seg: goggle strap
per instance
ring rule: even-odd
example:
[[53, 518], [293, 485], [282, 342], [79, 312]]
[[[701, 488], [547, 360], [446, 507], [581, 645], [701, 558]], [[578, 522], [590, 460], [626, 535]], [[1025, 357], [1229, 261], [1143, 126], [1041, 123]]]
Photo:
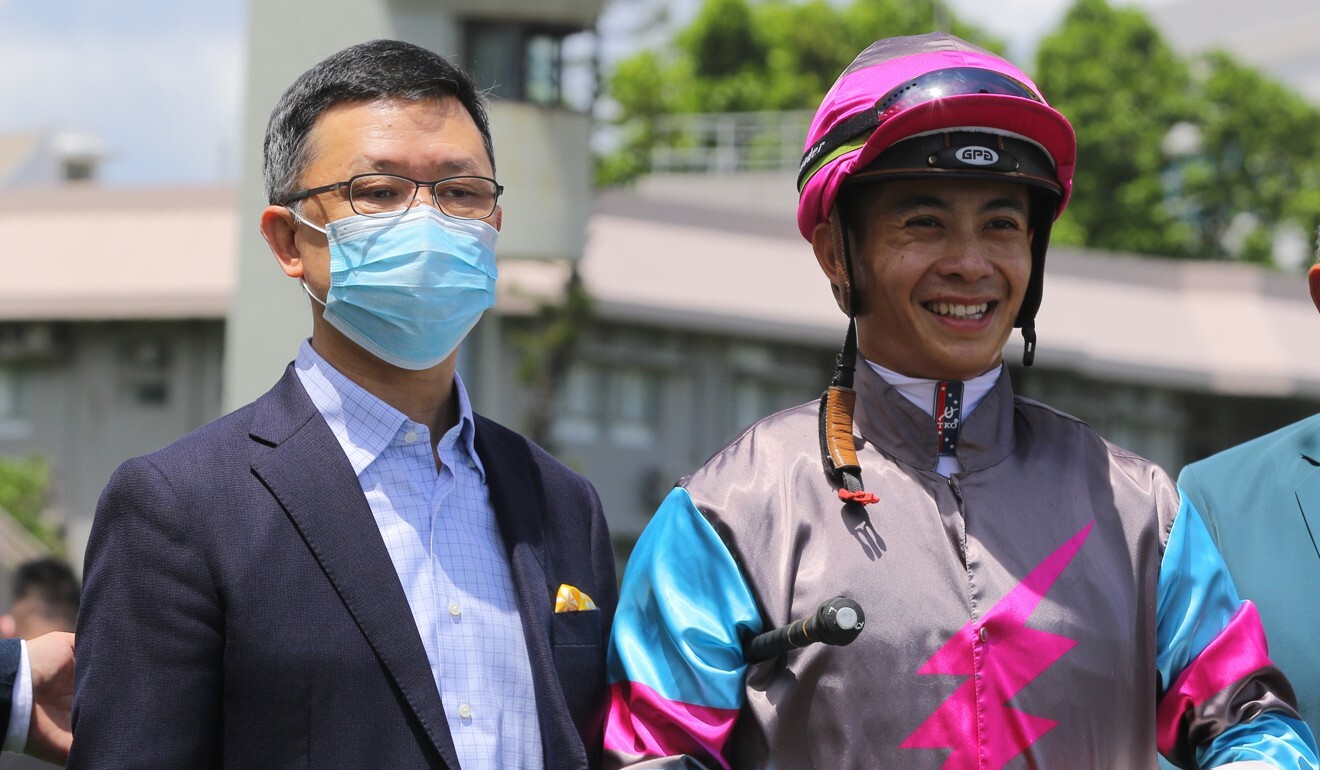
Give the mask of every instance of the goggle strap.
[[[805, 153], [799, 167], [797, 186], [800, 192], [808, 179], [823, 165], [843, 153], [846, 145], [859, 136], [868, 137], [880, 124], [878, 110], [870, 109], [847, 119], [830, 130]], [[857, 146], [864, 145], [864, 138]]]
[[843, 348], [839, 355], [832, 383], [821, 396], [819, 411], [819, 437], [823, 464], [828, 474], [838, 485], [837, 494], [841, 500], [862, 505], [878, 502], [879, 498], [864, 489], [860, 476], [860, 464], [857, 457], [853, 433], [856, 393], [852, 388], [853, 375], [857, 357], [855, 321], [851, 317]]

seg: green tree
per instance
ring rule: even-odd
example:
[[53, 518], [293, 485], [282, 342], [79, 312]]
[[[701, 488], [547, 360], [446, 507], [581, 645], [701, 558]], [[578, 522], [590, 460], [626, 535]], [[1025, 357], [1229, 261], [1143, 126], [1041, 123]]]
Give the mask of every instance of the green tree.
[[[1273, 263], [1273, 234], [1282, 225], [1292, 225], [1309, 235], [1320, 221], [1320, 135], [1315, 128], [1320, 122], [1320, 112], [1294, 92], [1220, 51], [1205, 56], [1193, 66], [1199, 97], [1195, 121], [1197, 143], [1178, 170], [1178, 195], [1195, 230], [1193, 248], [1198, 257], [1235, 258], [1265, 264]], [[1249, 223], [1236, 234], [1237, 248], [1225, 236], [1236, 221]]]
[[1175, 54], [1142, 12], [1133, 8], [1111, 8], [1105, 0], [1078, 0], [1069, 10], [1059, 28], [1040, 42], [1036, 61], [1037, 84], [1051, 104], [1069, 118], [1077, 131], [1078, 147], [1073, 197], [1053, 239], [1096, 248], [1151, 254], [1184, 255], [1191, 241], [1191, 227], [1177, 217], [1166, 196], [1164, 173], [1172, 161], [1164, 146], [1166, 137], [1174, 126], [1193, 117], [1188, 64]]
[[[1034, 78], [1049, 102], [1067, 116], [1077, 130], [1078, 153], [1072, 202], [1054, 230], [1053, 241], [1098, 249], [1189, 258], [1227, 258], [1272, 263], [1276, 233], [1283, 227], [1310, 234], [1320, 220], [1320, 112], [1280, 84], [1218, 52], [1192, 59], [1176, 54], [1141, 9], [1111, 6], [1108, 0], [1075, 0], [1059, 27], [1039, 43]], [[697, 17], [665, 46], [621, 61], [607, 82], [626, 141], [620, 150], [600, 159], [597, 180], [602, 184], [625, 182], [646, 172], [651, 149], [659, 143], [700, 142], [694, 137], [656, 136], [656, 118], [667, 114], [813, 109], [839, 72], [877, 35], [921, 34], [939, 26], [991, 50], [1002, 51], [1003, 45], [955, 19], [938, 0], [855, 0], [849, 5], [823, 0], [706, 0]]]
[[50, 464], [45, 458], [34, 455], [26, 458], [0, 457], [0, 506], [57, 555], [63, 552], [63, 543], [60, 531], [46, 521], [43, 515], [48, 505], [52, 475]]
[[607, 92], [618, 108], [617, 122], [624, 135], [620, 149], [598, 160], [597, 184], [607, 185], [630, 181], [646, 171], [650, 149], [656, 144], [655, 118], [667, 114], [797, 110], [813, 110], [838, 75], [858, 53], [879, 36], [927, 33], [940, 21], [950, 24], [953, 33], [994, 50], [1002, 50], [1002, 43], [955, 19], [938, 0], [858, 0], [847, 6], [825, 0], [794, 2], [787, 0], [706, 0], [695, 18], [660, 49], [643, 51], [619, 62], [608, 79]]
[[1177, 56], [1142, 12], [1134, 8], [1113, 8], [1104, 0], [1076, 0], [1058, 30], [1041, 41], [1037, 59], [1038, 84], [1051, 103], [1068, 117], [1077, 131], [1078, 155], [1073, 198], [1053, 240], [1096, 248], [1178, 257], [1245, 260], [1273, 264], [1275, 232], [1288, 225], [1309, 234], [1320, 220], [1320, 136], [1313, 128], [1320, 123], [1320, 112], [1284, 86], [1219, 51], [1191, 59]]
[[531, 403], [526, 416], [525, 436], [553, 453], [555, 446], [552, 430], [559, 390], [573, 364], [582, 338], [594, 318], [594, 302], [583, 281], [575, 261], [570, 267], [561, 299], [539, 303], [535, 323], [513, 334], [513, 344], [519, 355], [516, 375], [529, 389]]

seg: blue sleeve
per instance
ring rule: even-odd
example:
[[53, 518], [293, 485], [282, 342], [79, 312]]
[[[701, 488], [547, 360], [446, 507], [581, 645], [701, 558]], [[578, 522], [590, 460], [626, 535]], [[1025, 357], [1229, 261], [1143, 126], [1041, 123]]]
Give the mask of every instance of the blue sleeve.
[[1186, 761], [1194, 756], [1197, 767], [1214, 767], [1234, 761], [1258, 761], [1282, 768], [1320, 768], [1315, 741], [1308, 726], [1273, 691], [1281, 679], [1271, 663], [1262, 626], [1252, 603], [1241, 600], [1225, 565], [1201, 517], [1184, 492], [1164, 553], [1158, 584], [1157, 611], [1157, 665], [1161, 689], [1157, 717], [1157, 731], [1160, 753]]
[[610, 706], [605, 743], [607, 762], [621, 765], [648, 758], [687, 755], [728, 767], [722, 751], [744, 700], [743, 687], [747, 665], [743, 658], [742, 641], [763, 629], [759, 610], [738, 566], [719, 537], [683, 488], [677, 488], [665, 499], [635, 547], [625, 573], [609, 649]]

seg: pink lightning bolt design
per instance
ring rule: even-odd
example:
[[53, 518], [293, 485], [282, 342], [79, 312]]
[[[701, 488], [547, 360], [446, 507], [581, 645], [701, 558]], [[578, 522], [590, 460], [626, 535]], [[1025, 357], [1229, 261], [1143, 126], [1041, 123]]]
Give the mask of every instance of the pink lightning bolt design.
[[[978, 622], [972, 621], [962, 628], [916, 672], [923, 675], [956, 675], [969, 677], [947, 700], [908, 737], [901, 747], [911, 749], [952, 748], [942, 770], [981, 768], [998, 770], [1059, 723], [1052, 720], [1027, 714], [1007, 705], [1007, 701], [1077, 644], [1074, 640], [1025, 627], [1027, 620], [1079, 550], [1094, 525], [1093, 521], [1051, 554], [1004, 597]], [[984, 628], [987, 641], [979, 641]]]

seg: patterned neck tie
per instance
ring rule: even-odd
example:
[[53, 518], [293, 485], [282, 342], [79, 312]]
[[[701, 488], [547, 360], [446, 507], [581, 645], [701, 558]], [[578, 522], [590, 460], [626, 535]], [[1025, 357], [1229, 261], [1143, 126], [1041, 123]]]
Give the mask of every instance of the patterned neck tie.
[[955, 456], [961, 425], [961, 411], [963, 395], [963, 382], [956, 381], [939, 381], [936, 388], [933, 415], [936, 423], [938, 450], [940, 456]]

